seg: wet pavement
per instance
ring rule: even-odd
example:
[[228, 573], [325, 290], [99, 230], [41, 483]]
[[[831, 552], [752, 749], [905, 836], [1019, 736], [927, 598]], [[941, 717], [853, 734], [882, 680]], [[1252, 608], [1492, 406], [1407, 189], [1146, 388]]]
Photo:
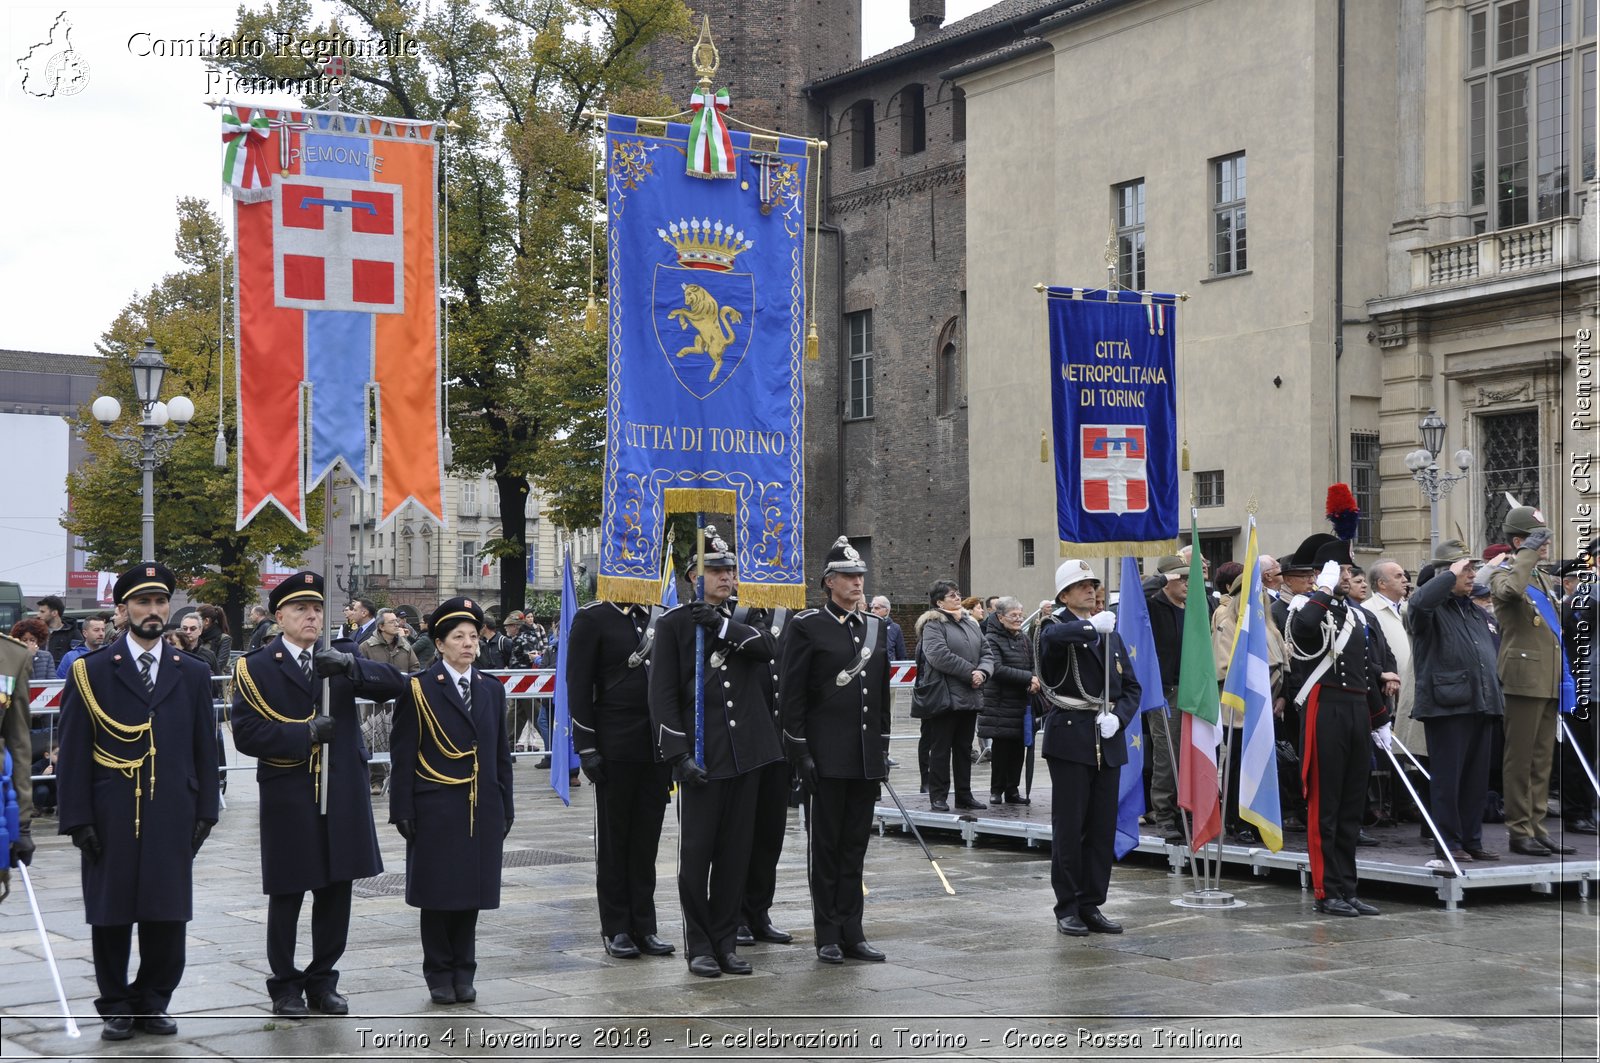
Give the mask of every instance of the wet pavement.
[[[480, 920], [476, 1004], [432, 1006], [421, 975], [416, 911], [403, 904], [403, 843], [390, 827], [379, 826], [388, 875], [358, 883], [349, 949], [340, 965], [352, 1015], [289, 1021], [272, 1016], [264, 988], [264, 899], [259, 890], [256, 799], [250, 772], [234, 772], [226, 813], [196, 863], [196, 912], [188, 930], [188, 970], [171, 1006], [179, 1034], [102, 1043], [74, 849], [41, 819], [33, 880], [81, 1039], [68, 1038], [20, 881], [0, 910], [0, 1055], [7, 1057], [309, 1059], [331, 1058], [992, 1059], [1078, 1058], [1595, 1059], [1600, 998], [1596, 904], [1568, 885], [1543, 896], [1521, 887], [1475, 892], [1467, 908], [1447, 913], [1427, 891], [1375, 885], [1363, 892], [1384, 914], [1351, 920], [1318, 916], [1293, 874], [1228, 874], [1223, 881], [1245, 907], [1205, 913], [1174, 906], [1190, 880], [1170, 875], [1162, 858], [1136, 855], [1114, 872], [1106, 913], [1128, 926], [1123, 936], [1062, 937], [1054, 930], [1047, 849], [992, 838], [968, 848], [947, 833], [929, 839], [957, 894], [947, 897], [915, 841], [896, 833], [873, 837], [867, 857], [866, 929], [888, 962], [829, 967], [815, 960], [805, 884], [803, 834], [792, 814], [773, 921], [796, 932], [795, 944], [741, 949], [756, 973], [708, 980], [689, 976], [683, 958], [614, 960], [602, 951], [593, 892], [592, 790], [584, 785], [565, 809], [530, 759], [517, 764], [518, 821], [509, 841], [502, 906]], [[669, 808], [657, 894], [663, 936], [683, 946], [674, 877], [677, 826]]]

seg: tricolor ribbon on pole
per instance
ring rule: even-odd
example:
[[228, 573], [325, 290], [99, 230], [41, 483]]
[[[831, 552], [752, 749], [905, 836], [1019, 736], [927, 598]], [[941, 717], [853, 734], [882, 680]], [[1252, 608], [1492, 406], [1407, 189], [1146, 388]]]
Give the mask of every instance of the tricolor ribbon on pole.
[[705, 178], [731, 178], [735, 176], [733, 144], [724, 116], [730, 105], [729, 92], [724, 88], [713, 94], [698, 90], [692, 97], [690, 106], [694, 114], [689, 126], [688, 149], [686, 156], [686, 175]]
[[237, 112], [224, 108], [221, 113], [223, 146], [223, 183], [235, 190], [236, 197], [240, 193], [255, 193], [254, 198], [259, 199], [270, 194], [270, 172], [266, 159], [266, 141], [272, 132], [266, 112], [258, 111], [252, 116], [245, 108]]

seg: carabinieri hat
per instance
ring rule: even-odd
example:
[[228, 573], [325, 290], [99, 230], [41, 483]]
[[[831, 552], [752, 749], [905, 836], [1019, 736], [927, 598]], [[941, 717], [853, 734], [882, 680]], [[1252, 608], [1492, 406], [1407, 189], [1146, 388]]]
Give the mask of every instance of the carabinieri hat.
[[867, 570], [864, 562], [859, 553], [850, 543], [847, 537], [841, 535], [835, 542], [827, 555], [822, 575], [822, 581], [830, 574], [865, 574]]
[[435, 640], [443, 640], [455, 626], [469, 622], [478, 628], [482, 628], [485, 618], [481, 605], [471, 599], [457, 596], [449, 599], [440, 604], [431, 615], [428, 622], [429, 634]]
[[1327, 544], [1338, 542], [1337, 536], [1321, 532], [1309, 535], [1290, 557], [1280, 559], [1280, 570], [1285, 573], [1304, 573], [1315, 572], [1320, 566], [1320, 562], [1316, 561], [1317, 551]]
[[141, 562], [121, 574], [113, 586], [113, 599], [116, 604], [122, 604], [141, 594], [160, 593], [170, 597], [175, 589], [176, 579], [171, 570], [157, 562]]
[[268, 601], [269, 611], [274, 613], [284, 605], [300, 601], [324, 603], [325, 580], [321, 574], [313, 571], [303, 570], [288, 577], [280, 583], [270, 592]]

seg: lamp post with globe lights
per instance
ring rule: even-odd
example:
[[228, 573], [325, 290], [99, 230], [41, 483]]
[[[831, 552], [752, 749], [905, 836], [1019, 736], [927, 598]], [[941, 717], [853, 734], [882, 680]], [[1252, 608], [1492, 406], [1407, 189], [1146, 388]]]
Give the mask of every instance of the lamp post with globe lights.
[[1443, 447], [1447, 423], [1431, 408], [1419, 425], [1423, 447], [1408, 453], [1405, 458], [1406, 466], [1421, 487], [1430, 504], [1430, 558], [1437, 550], [1440, 536], [1439, 505], [1458, 482], [1467, 478], [1474, 459], [1472, 453], [1464, 448], [1457, 450], [1452, 457], [1460, 472], [1447, 474], [1439, 469], [1437, 458]]
[[184, 434], [195, 413], [194, 403], [184, 395], [163, 403], [159, 398], [162, 382], [169, 367], [152, 339], [147, 337], [143, 347], [131, 364], [135, 393], [141, 414], [137, 431], [112, 427], [122, 414], [121, 404], [115, 397], [103, 395], [95, 399], [91, 407], [91, 414], [127, 458], [140, 468], [143, 478], [141, 560], [155, 560], [153, 493], [153, 474], [157, 465], [169, 456], [172, 447]]

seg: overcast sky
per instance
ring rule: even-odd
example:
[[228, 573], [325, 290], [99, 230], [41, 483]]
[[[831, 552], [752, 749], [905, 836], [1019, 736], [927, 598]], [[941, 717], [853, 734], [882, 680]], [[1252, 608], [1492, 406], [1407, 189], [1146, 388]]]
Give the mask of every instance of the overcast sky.
[[[0, 59], [5, 63], [0, 115], [9, 149], [0, 177], [4, 232], [0, 236], [0, 349], [93, 354], [95, 342], [129, 299], [178, 266], [172, 252], [176, 200], [182, 196], [203, 196], [221, 214], [219, 119], [203, 102], [218, 94], [200, 58], [150, 55], [150, 40], [190, 39], [227, 32], [234, 24], [238, 0], [156, 0], [148, 3], [11, 0], [0, 8]], [[61, 48], [57, 40], [34, 52], [32, 65], [18, 62], [49, 37], [63, 9], [70, 24], [70, 44], [83, 65], [80, 92], [43, 98], [24, 91], [24, 65], [37, 69]], [[872, 55], [910, 38], [907, 0], [864, 0], [864, 52]], [[948, 22], [985, 8], [993, 0], [947, 0]], [[262, 104], [294, 104], [293, 98], [256, 96]]]

